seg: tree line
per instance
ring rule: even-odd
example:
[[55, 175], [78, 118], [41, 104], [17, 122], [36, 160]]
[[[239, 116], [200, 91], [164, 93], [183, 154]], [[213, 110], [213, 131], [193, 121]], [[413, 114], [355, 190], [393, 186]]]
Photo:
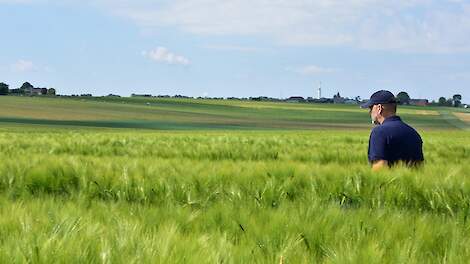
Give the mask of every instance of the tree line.
[[42, 95], [48, 95], [55, 96], [57, 91], [53, 88], [36, 88], [31, 84], [28, 82], [23, 83], [21, 87], [16, 89], [10, 89], [8, 84], [4, 83], [5, 82], [0, 82], [0, 95], [35, 95], [33, 94]]
[[[451, 98], [440, 97], [437, 102], [433, 101], [429, 103], [430, 105], [445, 106], [458, 107], [462, 106], [462, 95], [458, 94], [454, 94]], [[399, 104], [406, 105], [410, 104], [411, 99], [407, 92], [401, 92], [396, 95], [397, 100]]]
[[[53, 88], [36, 88], [28, 82], [23, 83], [21, 87], [16, 89], [9, 89], [9, 85], [0, 81], [0, 95], [33, 95], [33, 91], [35, 91], [34, 95], [35, 94], [48, 95], [56, 95], [56, 90]], [[454, 94], [451, 98], [440, 97], [437, 102], [433, 101], [427, 104], [431, 105], [444, 106], [458, 107], [462, 106], [462, 95], [458, 94]], [[409, 105], [412, 100], [407, 92], [402, 91], [397, 94], [396, 97], [399, 104], [404, 105]], [[150, 97], [152, 95], [138, 95], [134, 94], [131, 96], [146, 96]]]

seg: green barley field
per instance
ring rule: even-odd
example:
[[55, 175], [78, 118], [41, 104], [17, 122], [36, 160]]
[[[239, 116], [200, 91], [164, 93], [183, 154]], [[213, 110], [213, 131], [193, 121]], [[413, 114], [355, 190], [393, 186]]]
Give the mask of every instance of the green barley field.
[[461, 109], [422, 107], [404, 107], [399, 109], [399, 115], [418, 130], [423, 137], [426, 165], [416, 169], [399, 167], [373, 174], [367, 162], [367, 143], [371, 127], [368, 113], [357, 106], [208, 100], [127, 98], [52, 98], [0, 97], [0, 263], [469, 263], [470, 250], [470, 112]]

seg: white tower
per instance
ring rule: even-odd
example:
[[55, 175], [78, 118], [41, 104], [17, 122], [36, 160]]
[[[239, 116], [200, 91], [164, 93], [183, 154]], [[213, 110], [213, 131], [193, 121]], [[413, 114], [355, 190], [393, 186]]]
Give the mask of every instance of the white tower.
[[321, 96], [321, 81], [318, 89], [318, 99], [319, 99], [323, 98]]

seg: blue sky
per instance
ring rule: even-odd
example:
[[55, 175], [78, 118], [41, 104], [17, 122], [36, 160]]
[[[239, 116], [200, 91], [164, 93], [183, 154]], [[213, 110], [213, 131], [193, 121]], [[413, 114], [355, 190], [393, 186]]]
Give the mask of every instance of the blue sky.
[[388, 89], [395, 93], [405, 90], [414, 98], [436, 99], [441, 96], [450, 97], [456, 93], [462, 94], [465, 102], [470, 102], [470, 0], [397, 0], [393, 1], [365, 0], [225, 0], [156, 0], [92, 0], [0, 0], [0, 34], [0, 80], [16, 89], [26, 80], [39, 87], [54, 87], [62, 94], [91, 93], [95, 95], [140, 93], [221, 97], [235, 96], [239, 97], [260, 96], [284, 97], [296, 95], [316, 97], [316, 90], [321, 80], [324, 96], [329, 97], [339, 91], [343, 96], [368, 98], [375, 90]]

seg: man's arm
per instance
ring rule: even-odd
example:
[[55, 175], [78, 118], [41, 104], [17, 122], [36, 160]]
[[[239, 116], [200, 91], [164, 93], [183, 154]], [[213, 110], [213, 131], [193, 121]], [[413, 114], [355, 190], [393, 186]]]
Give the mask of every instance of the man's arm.
[[372, 170], [375, 171], [388, 167], [387, 154], [387, 140], [386, 136], [380, 128], [381, 127], [377, 127], [372, 130], [370, 138], [369, 145], [368, 159], [372, 166]]
[[388, 161], [386, 160], [379, 160], [372, 162], [372, 169], [373, 171], [377, 171], [381, 170], [385, 168], [388, 168]]

